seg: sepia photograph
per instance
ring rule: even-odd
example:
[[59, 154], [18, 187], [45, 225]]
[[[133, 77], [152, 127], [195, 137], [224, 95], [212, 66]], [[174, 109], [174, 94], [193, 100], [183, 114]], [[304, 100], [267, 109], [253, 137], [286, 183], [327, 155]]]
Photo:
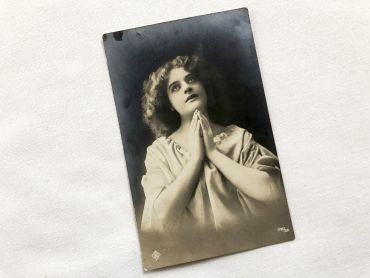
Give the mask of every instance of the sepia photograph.
[[3, 1], [0, 6], [1, 36], [0, 57], [0, 278], [250, 278], [370, 278], [370, 128], [370, 0], [286, 1], [197, 1], [191, 0], [53, 1], [37, 0], [33, 1]]
[[144, 270], [150, 270], [248, 250], [293, 240], [294, 236], [283, 179], [269, 116], [247, 8], [222, 12], [104, 34], [103, 39], [117, 113], [140, 242]]

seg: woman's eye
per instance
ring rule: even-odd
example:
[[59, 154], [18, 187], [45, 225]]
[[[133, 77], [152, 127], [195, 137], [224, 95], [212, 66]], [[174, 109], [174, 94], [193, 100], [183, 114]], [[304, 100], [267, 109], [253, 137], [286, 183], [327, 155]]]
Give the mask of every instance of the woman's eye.
[[196, 81], [195, 77], [192, 76], [188, 78], [188, 83], [194, 83]]
[[180, 86], [179, 85], [175, 85], [172, 87], [172, 91], [175, 92], [179, 90], [180, 88]]

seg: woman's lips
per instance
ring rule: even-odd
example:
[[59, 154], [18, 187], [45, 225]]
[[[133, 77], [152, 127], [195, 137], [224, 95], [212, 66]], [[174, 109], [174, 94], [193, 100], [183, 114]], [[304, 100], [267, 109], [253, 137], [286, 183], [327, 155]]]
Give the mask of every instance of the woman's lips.
[[191, 95], [190, 95], [187, 97], [185, 102], [187, 102], [193, 99], [198, 97], [198, 95], [197, 94], [193, 94]]

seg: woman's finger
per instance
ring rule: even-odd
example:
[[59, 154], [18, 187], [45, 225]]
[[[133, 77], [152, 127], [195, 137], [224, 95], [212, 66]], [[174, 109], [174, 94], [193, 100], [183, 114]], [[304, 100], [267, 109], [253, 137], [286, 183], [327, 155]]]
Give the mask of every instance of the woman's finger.
[[197, 119], [194, 124], [194, 132], [198, 137], [199, 135], [199, 124]]
[[198, 128], [200, 137], [203, 138], [203, 132], [201, 127], [200, 120], [199, 122], [198, 120], [199, 124]]
[[193, 114], [192, 120], [190, 126], [190, 130], [194, 130], [195, 127], [194, 127], [197, 117], [197, 115], [196, 110]]
[[209, 122], [207, 118], [204, 114], [202, 114], [200, 115], [202, 119], [203, 119], [207, 126], [209, 126]]
[[198, 109], [197, 114], [197, 116], [200, 120], [201, 113]]
[[210, 135], [211, 134], [213, 133], [208, 120], [204, 115], [201, 115], [202, 119], [202, 120], [207, 131], [207, 133], [208, 131]]
[[201, 130], [203, 135], [206, 136], [208, 134], [207, 131], [206, 127], [204, 125], [203, 121], [201, 120], [199, 121]]
[[209, 124], [208, 126], [206, 120], [205, 122], [204, 116], [201, 116], [200, 120], [202, 125], [202, 129], [203, 128], [205, 133], [208, 134], [209, 134], [210, 130]]
[[199, 117], [199, 122], [202, 129], [204, 129], [204, 125], [203, 121], [201, 117]]

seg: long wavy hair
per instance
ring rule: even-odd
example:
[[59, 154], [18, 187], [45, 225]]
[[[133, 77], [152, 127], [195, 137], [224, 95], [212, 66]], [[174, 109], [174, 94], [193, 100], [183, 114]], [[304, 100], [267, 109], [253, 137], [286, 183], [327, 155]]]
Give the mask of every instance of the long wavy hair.
[[149, 127], [156, 138], [163, 136], [168, 136], [176, 130], [180, 126], [181, 122], [180, 115], [172, 109], [168, 98], [167, 91], [168, 80], [169, 74], [172, 69], [182, 67], [196, 76], [202, 83], [205, 88], [207, 95], [207, 108], [210, 120], [219, 124], [223, 125], [227, 124], [227, 119], [229, 108], [226, 93], [226, 85], [222, 75], [196, 55], [187, 55], [183, 56], [179, 56], [163, 64], [155, 71], [150, 74], [143, 84], [143, 94], [141, 103], [143, 112], [143, 120]]

